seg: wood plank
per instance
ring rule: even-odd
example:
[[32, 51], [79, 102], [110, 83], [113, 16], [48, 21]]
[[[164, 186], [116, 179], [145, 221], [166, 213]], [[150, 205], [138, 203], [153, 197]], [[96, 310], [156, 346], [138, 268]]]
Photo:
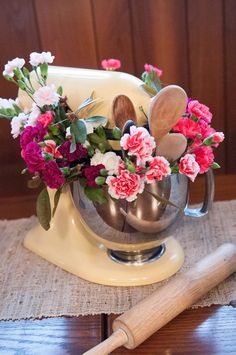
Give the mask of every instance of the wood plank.
[[235, 19], [236, 13], [236, 4], [235, 0], [228, 0], [223, 2], [225, 9], [225, 49], [226, 53], [225, 58], [226, 62], [225, 68], [226, 90], [226, 113], [227, 117], [225, 117], [227, 128], [226, 135], [227, 168], [227, 172], [230, 173], [236, 172], [236, 149], [234, 149], [236, 133], [236, 120], [234, 119], [236, 115], [236, 99], [235, 101], [236, 83], [235, 79], [236, 77], [236, 68], [235, 64], [236, 56], [236, 23]]
[[[32, 50], [40, 51], [40, 46], [36, 23], [36, 20], [32, 1], [26, 0], [19, 1], [15, 0], [1, 1], [0, 22], [0, 42], [1, 50], [0, 63], [1, 73], [6, 62], [16, 57], [24, 57], [27, 63], [29, 55]], [[25, 187], [25, 178], [21, 179], [20, 172], [24, 165], [22, 160], [20, 157], [20, 149], [17, 141], [13, 140], [10, 131], [9, 123], [0, 119], [0, 163], [1, 167], [0, 172], [0, 196], [7, 196], [27, 193], [27, 189]], [[14, 84], [7, 82], [0, 74], [0, 97], [9, 98], [15, 98], [17, 94], [17, 88]]]
[[91, 8], [91, 2], [87, 0], [70, 0], [69, 2], [62, 0], [34, 0], [41, 42], [42, 50], [47, 51], [51, 51], [55, 56], [55, 65], [89, 68], [97, 68], [97, 59], [94, 35]]
[[163, 75], [162, 79], [165, 84], [174, 83], [182, 86], [188, 91], [188, 52], [187, 43], [186, 20], [186, 12], [185, 1], [183, 0], [131, 0], [133, 29], [134, 49], [136, 65], [138, 74], [142, 73], [144, 63], [152, 64], [163, 69]]
[[[196, 99], [210, 107], [210, 109], [214, 116], [212, 124], [215, 129], [219, 131], [225, 131], [226, 135], [228, 134], [224, 120], [225, 114], [224, 89], [224, 60], [223, 55], [224, 51], [223, 38], [223, 12], [221, 0], [187, 0], [188, 12], [188, 39], [190, 74], [190, 91], [191, 97]], [[226, 167], [225, 156], [225, 143], [223, 142], [216, 152], [216, 159], [222, 167], [221, 172], [225, 172]]]
[[[128, 354], [143, 355], [165, 355], [167, 354], [176, 355], [188, 354], [195, 355], [199, 354], [210, 355], [236, 354], [236, 340], [235, 336], [236, 328], [236, 309], [232, 307], [225, 307], [213, 306], [203, 308], [193, 309], [185, 311], [176, 318], [161, 329], [141, 345], [134, 350], [128, 350], [123, 347], [113, 352], [114, 355]], [[109, 333], [111, 333], [111, 326], [112, 320], [117, 316], [111, 315], [109, 318]]]
[[76, 318], [53, 318], [38, 320], [29, 320], [0, 322], [0, 353], [9, 355], [14, 354], [37, 354], [58, 355], [71, 354], [78, 355], [83, 353], [101, 341], [101, 316], [83, 316]]
[[132, 24], [130, 21], [130, 9], [128, 0], [93, 0], [94, 29], [95, 33], [98, 53], [99, 65], [100, 65], [102, 59], [113, 58], [120, 59], [122, 63], [122, 71], [134, 74], [135, 73], [133, 51]]

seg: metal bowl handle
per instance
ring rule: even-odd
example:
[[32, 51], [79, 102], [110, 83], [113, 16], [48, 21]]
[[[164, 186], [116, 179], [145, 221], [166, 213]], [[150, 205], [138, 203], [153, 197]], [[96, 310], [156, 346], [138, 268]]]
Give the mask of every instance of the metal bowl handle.
[[201, 217], [206, 215], [210, 209], [211, 209], [214, 198], [215, 186], [214, 179], [214, 175], [212, 169], [209, 169], [205, 174], [205, 189], [204, 200], [201, 208], [196, 209], [190, 208], [187, 205], [184, 211], [185, 216], [196, 217]]

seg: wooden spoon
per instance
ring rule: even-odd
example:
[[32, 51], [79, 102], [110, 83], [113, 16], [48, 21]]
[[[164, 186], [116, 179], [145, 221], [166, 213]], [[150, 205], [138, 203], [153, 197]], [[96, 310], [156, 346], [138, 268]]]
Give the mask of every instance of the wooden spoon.
[[186, 109], [187, 103], [187, 95], [185, 91], [181, 87], [174, 85], [169, 85], [161, 90], [152, 100], [149, 111], [148, 118], [151, 135], [155, 138], [156, 144], [158, 145], [159, 140], [167, 134], [179, 120], [182, 114], [184, 114]]
[[185, 136], [183, 134], [179, 133], [170, 133], [161, 138], [158, 143], [156, 149], [156, 155], [160, 156], [164, 156], [168, 161], [174, 161], [178, 159], [184, 152], [186, 150], [187, 144], [187, 140]]
[[137, 118], [134, 106], [132, 102], [127, 95], [117, 95], [114, 99], [112, 105], [112, 119], [116, 126], [122, 130], [127, 120], [132, 120], [136, 125], [137, 123]]

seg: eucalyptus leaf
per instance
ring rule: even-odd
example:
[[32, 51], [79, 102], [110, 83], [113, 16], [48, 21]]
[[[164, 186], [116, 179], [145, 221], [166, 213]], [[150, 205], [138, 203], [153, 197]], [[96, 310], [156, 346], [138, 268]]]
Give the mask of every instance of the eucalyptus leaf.
[[156, 95], [157, 91], [151, 87], [145, 84], [142, 84], [141, 87], [150, 97], [152, 97]]
[[108, 202], [107, 201], [107, 199], [102, 188], [89, 187], [85, 187], [84, 191], [86, 196], [91, 200], [91, 201], [96, 202], [100, 204]]
[[60, 187], [59, 190], [58, 188], [54, 196], [54, 206], [52, 214], [52, 216], [54, 216], [59, 202], [62, 190]]
[[70, 147], [70, 153], [71, 153], [75, 152], [76, 148], [76, 144], [73, 142], [71, 142]]
[[86, 121], [87, 122], [102, 126], [105, 126], [107, 124], [108, 120], [106, 117], [102, 116], [93, 116], [85, 119]]
[[86, 141], [87, 136], [87, 132], [85, 123], [84, 122], [80, 120], [75, 120], [77, 121], [72, 122], [71, 127], [71, 134], [73, 134], [75, 138], [75, 142], [78, 143], [78, 142], [82, 144]]
[[155, 199], [163, 204], [172, 206], [178, 209], [182, 210], [181, 208], [171, 201], [163, 197], [159, 196], [159, 195], [152, 192], [147, 189], [143, 190], [145, 191], [154, 197]]
[[51, 209], [49, 196], [48, 192], [46, 188], [44, 188], [40, 193], [38, 196], [36, 204], [36, 211], [40, 225], [46, 230], [48, 230], [50, 227], [51, 215]]
[[62, 86], [59, 86], [57, 90], [58, 95], [62, 96], [63, 92], [63, 90]]

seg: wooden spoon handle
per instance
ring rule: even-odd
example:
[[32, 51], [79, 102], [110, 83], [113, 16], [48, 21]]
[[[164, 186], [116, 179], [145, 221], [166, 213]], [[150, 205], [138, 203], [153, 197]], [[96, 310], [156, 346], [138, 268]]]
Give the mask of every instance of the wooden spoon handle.
[[187, 104], [187, 95], [185, 91], [181, 87], [174, 85], [169, 85], [158, 92], [158, 93], [152, 100], [149, 111], [148, 117], [149, 125], [152, 136], [154, 136], [156, 142], [158, 145], [159, 140], [168, 133], [174, 126], [185, 112]]
[[114, 98], [112, 106], [112, 119], [116, 126], [122, 130], [127, 120], [132, 120], [135, 124], [137, 123], [137, 119], [135, 109], [133, 104], [129, 97], [125, 95], [118, 95]]

